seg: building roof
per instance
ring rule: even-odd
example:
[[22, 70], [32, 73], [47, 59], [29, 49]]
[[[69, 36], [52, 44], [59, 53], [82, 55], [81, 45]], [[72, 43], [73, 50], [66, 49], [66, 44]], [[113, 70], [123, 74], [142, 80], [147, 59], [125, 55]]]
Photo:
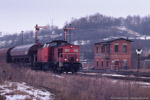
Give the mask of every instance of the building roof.
[[95, 44], [95, 45], [100, 44], [110, 44], [110, 43], [115, 41], [118, 40], [124, 40], [130, 42], [134, 42], [128, 39], [122, 38], [118, 38], [116, 39], [112, 39], [105, 41], [104, 40], [100, 42], [96, 43]]

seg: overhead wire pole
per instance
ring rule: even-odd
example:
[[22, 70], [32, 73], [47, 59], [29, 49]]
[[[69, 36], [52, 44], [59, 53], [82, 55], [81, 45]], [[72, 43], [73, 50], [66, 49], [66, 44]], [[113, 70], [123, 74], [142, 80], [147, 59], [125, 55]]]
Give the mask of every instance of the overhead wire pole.
[[46, 29], [48, 27], [44, 26], [38, 26], [36, 23], [35, 30], [35, 43], [38, 43], [38, 33], [41, 27], [42, 28]]

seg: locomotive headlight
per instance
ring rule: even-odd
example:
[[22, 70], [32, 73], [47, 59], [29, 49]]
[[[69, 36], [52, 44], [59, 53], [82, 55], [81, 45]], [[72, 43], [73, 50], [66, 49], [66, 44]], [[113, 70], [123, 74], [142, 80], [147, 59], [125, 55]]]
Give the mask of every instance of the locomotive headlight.
[[67, 58], [63, 59], [66, 61], [67, 61]]
[[76, 61], [78, 62], [79, 60], [77, 57]]

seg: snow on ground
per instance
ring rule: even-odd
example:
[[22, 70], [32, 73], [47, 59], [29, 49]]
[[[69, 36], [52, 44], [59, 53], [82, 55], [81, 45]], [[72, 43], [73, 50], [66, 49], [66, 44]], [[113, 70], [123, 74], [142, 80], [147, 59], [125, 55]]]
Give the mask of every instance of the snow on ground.
[[102, 76], [110, 76], [123, 77], [127, 77], [125, 75], [113, 74], [102, 74]]
[[63, 34], [62, 33], [58, 34], [54, 34], [54, 33], [50, 35], [48, 35], [38, 36], [39, 40], [42, 40], [46, 38], [48, 39], [49, 38], [56, 39], [54, 38], [61, 37]]
[[[150, 36], [142, 35], [138, 36], [132, 37], [128, 37], [128, 39], [132, 40], [132, 39], [145, 40], [150, 40]], [[107, 38], [103, 38], [104, 41], [108, 41], [114, 39], [123, 38], [127, 39], [127, 37], [123, 36], [119, 36], [113, 37], [115, 36], [111, 36]]]
[[35, 89], [34, 87], [28, 86], [24, 83], [10, 82], [5, 82], [4, 84], [0, 85], [0, 95], [2, 95], [6, 97], [6, 100], [24, 100], [28, 99], [35, 100], [53, 100], [52, 98], [52, 94], [49, 92], [43, 89]]
[[135, 39], [146, 40], [146, 39], [149, 40], [150, 38], [150, 36], [146, 35], [140, 35], [140, 33], [134, 31], [126, 28], [125, 26], [120, 26], [122, 27], [115, 27], [116, 29], [127, 32], [128, 33], [135, 36], [136, 37], [129, 37], [134, 39], [137, 38]]
[[77, 40], [72, 43], [75, 45], [86, 45], [90, 44], [90, 40]]
[[52, 76], [57, 78], [61, 78], [60, 79], [65, 77], [55, 74], [52, 75]]
[[84, 75], [97, 75], [97, 73], [87, 73], [77, 72]]
[[5, 46], [6, 42], [7, 41], [0, 41], [0, 46]]
[[112, 83], [117, 84], [118, 82], [122, 84], [128, 83], [132, 85], [139, 85], [143, 87], [149, 87], [150, 89], [150, 82], [145, 82], [131, 81], [127, 80], [129, 81], [120, 80], [110, 79], [107, 81], [110, 81]]
[[104, 41], [108, 41], [112, 39], [124, 38], [128, 38], [124, 36], [119, 36], [113, 37], [115, 36], [111, 36], [107, 38], [103, 38]]
[[139, 33], [132, 30], [128, 29], [124, 26], [120, 26], [122, 27], [116, 27], [116, 29], [127, 32], [128, 33], [132, 35], [139, 36], [141, 35]]

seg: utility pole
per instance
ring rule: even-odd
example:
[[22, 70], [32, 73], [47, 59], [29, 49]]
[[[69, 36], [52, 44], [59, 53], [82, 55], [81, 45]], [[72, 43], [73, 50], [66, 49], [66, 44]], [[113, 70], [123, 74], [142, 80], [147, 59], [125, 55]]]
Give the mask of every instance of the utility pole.
[[22, 46], [23, 44], [23, 32], [25, 31], [21, 31], [22, 35]]
[[53, 29], [53, 19], [51, 19], [52, 23], [52, 31]]
[[[64, 29], [64, 40], [66, 41], [67, 40], [66, 35], [68, 30], [75, 30], [75, 28], [73, 27], [66, 27], [66, 26], [62, 29]], [[70, 39], [71, 39], [71, 38], [70, 37]]]
[[[70, 32], [70, 44], [71, 42], [71, 30], [69, 30]], [[69, 28], [71, 28], [71, 24], [69, 24]]]
[[48, 27], [44, 26], [38, 26], [36, 23], [35, 30], [35, 43], [38, 43], [38, 33], [41, 27], [42, 28], [46, 29]]

